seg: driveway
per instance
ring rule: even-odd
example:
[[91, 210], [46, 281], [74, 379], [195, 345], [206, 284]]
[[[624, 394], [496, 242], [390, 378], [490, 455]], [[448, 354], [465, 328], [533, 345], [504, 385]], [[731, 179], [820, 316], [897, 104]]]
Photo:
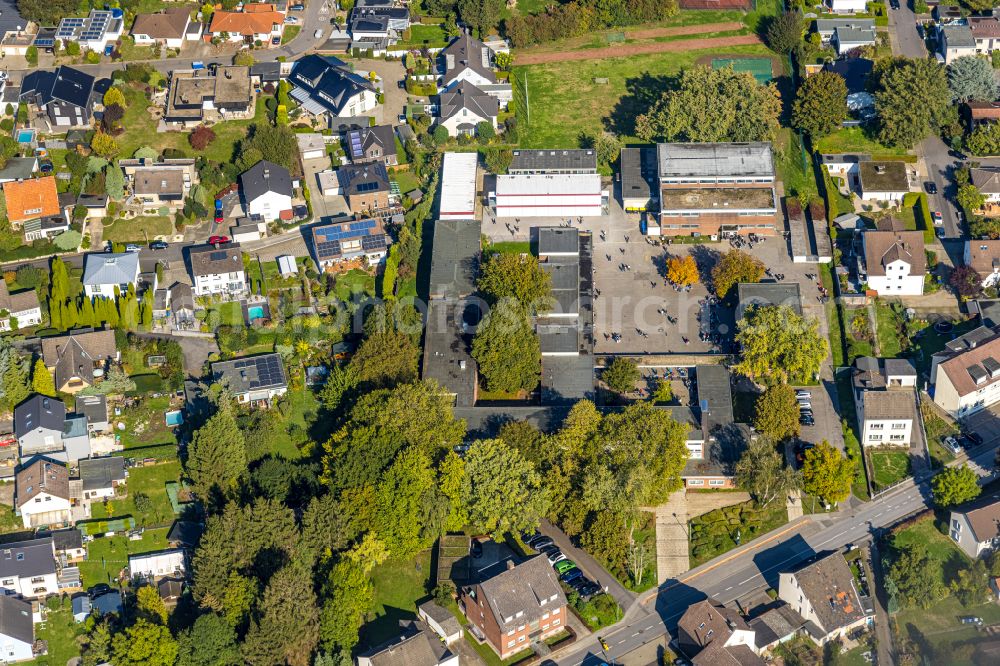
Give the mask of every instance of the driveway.
[[920, 37], [916, 29], [916, 16], [906, 2], [901, 2], [899, 9], [889, 10], [889, 31], [892, 48], [894, 55], [900, 55], [912, 58], [925, 58], [927, 54], [925, 43]]
[[636, 598], [635, 594], [628, 590], [589, 554], [573, 545], [569, 537], [557, 527], [546, 520], [542, 520], [538, 530], [552, 539], [562, 552], [577, 565], [586, 576], [600, 585], [618, 602], [624, 613], [631, 607]]
[[326, 218], [342, 214], [349, 214], [349, 209], [346, 200], [343, 196], [324, 196], [318, 181], [318, 174], [322, 171], [331, 169], [331, 159], [327, 156], [317, 158], [303, 159], [304, 182], [309, 189], [313, 216], [314, 221], [320, 221]]
[[382, 80], [384, 99], [384, 103], [378, 106], [375, 113], [377, 121], [381, 124], [396, 124], [397, 117], [402, 114], [407, 100], [407, 92], [398, 86], [398, 82], [405, 78], [405, 70], [401, 61], [395, 60], [389, 61], [378, 59], [351, 59], [350, 62], [357, 71], [374, 71]]

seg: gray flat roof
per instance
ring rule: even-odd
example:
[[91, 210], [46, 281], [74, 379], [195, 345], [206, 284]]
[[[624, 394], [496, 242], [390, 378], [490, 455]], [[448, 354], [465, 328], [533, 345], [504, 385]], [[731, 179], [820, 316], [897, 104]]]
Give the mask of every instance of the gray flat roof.
[[560, 324], [538, 324], [537, 329], [542, 354], [561, 354], [578, 353], [580, 349], [579, 335], [580, 331], [576, 325]]
[[799, 283], [774, 282], [776, 283], [739, 283], [737, 287], [738, 301], [736, 309], [736, 317], [737, 321], [742, 318], [747, 308], [751, 305], [789, 305], [797, 314], [802, 315], [802, 307], [800, 287]]
[[657, 183], [657, 156], [655, 147], [630, 147], [622, 149], [620, 161], [622, 192], [623, 199], [651, 199], [658, 190]]
[[447, 392], [456, 395], [455, 404], [459, 406], [472, 406], [475, 401], [477, 377], [477, 364], [471, 356], [471, 340], [472, 336], [463, 332], [462, 317], [466, 302], [461, 300], [432, 299], [428, 304], [427, 323], [425, 328], [422, 378], [434, 380]]
[[716, 427], [733, 423], [734, 419], [730, 375], [729, 370], [721, 365], [698, 365], [695, 371], [697, 383], [697, 391], [698, 403], [702, 419], [702, 425], [706, 435], [710, 435]]
[[543, 404], [572, 404], [580, 400], [594, 400], [594, 360], [592, 356], [583, 354], [576, 356], [542, 357], [542, 373], [541, 380], [542, 400]]
[[576, 228], [558, 227], [539, 227], [538, 232], [538, 254], [541, 259], [550, 254], [579, 254], [579, 233]]
[[846, 18], [842, 19], [816, 19], [815, 24], [816, 32], [831, 32], [839, 28], [851, 27], [856, 28], [868, 28], [874, 30], [875, 26], [874, 19]]
[[475, 292], [475, 281], [481, 242], [481, 222], [474, 220], [437, 220], [434, 225], [430, 282], [430, 297], [450, 297], [454, 298], [467, 296]]
[[587, 171], [596, 172], [597, 164], [596, 152], [592, 149], [535, 150], [518, 149], [513, 151], [513, 158], [507, 173], [516, 173], [520, 171], [556, 171]]
[[849, 27], [838, 27], [836, 30], [837, 39], [839, 44], [850, 43], [848, 44], [861, 43], [872, 43], [875, 39], [875, 30], [866, 28], [860, 29]]
[[657, 146], [658, 171], [660, 178], [697, 176], [716, 177], [774, 177], [774, 168], [770, 142], [751, 142], [749, 143], [662, 143]]

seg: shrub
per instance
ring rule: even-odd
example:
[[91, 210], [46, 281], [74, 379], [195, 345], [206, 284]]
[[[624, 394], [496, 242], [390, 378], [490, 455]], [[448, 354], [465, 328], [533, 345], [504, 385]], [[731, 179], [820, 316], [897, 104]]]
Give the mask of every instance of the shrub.
[[200, 125], [192, 131], [188, 138], [189, 143], [193, 149], [200, 151], [204, 150], [209, 145], [216, 139], [216, 134], [209, 126]]

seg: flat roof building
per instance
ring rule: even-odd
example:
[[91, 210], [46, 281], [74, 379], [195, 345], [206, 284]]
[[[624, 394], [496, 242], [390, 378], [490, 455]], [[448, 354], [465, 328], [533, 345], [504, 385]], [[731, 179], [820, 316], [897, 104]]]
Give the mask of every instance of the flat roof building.
[[532, 150], [518, 149], [513, 151], [513, 158], [507, 170], [507, 174], [518, 175], [547, 174], [597, 174], [597, 163], [596, 152], [592, 149]]
[[477, 190], [478, 154], [474, 152], [468, 153], [457, 153], [449, 152], [444, 154], [442, 163], [441, 196], [439, 219], [448, 220], [471, 219], [475, 217]]

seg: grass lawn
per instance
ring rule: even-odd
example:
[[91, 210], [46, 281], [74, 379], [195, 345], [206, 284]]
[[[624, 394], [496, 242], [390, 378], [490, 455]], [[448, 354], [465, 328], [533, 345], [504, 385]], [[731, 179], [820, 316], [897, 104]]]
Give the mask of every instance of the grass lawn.
[[[189, 132], [156, 132], [157, 123], [147, 111], [150, 103], [142, 91], [131, 88], [124, 88], [128, 105], [122, 124], [126, 129], [125, 133], [116, 138], [120, 147], [119, 154], [123, 157], [131, 157], [139, 147], [148, 146], [160, 152], [167, 148], [173, 148], [194, 156], [196, 151], [192, 149], [187, 139]], [[264, 95], [259, 95], [256, 101], [255, 118], [248, 120], [233, 120], [214, 124], [212, 128], [216, 135], [216, 140], [198, 154], [219, 162], [228, 162], [232, 160], [235, 144], [245, 137], [248, 127], [258, 120], [263, 120], [267, 113], [264, 103]]]
[[916, 354], [914, 360], [917, 366], [918, 372], [924, 380], [929, 378], [932, 355], [944, 349], [946, 343], [966, 333], [979, 326], [978, 319], [970, 320], [956, 320], [952, 322], [954, 326], [953, 330], [946, 333], [938, 333], [932, 325], [920, 331], [914, 338], [912, 344]]
[[41, 666], [64, 666], [69, 660], [80, 656], [80, 645], [77, 638], [85, 634], [85, 624], [74, 621], [69, 597], [51, 599], [46, 622], [35, 627], [35, 638], [47, 641], [48, 647], [48, 654], [38, 658], [31, 663]]
[[842, 129], [817, 141], [814, 147], [820, 153], [869, 153], [874, 155], [901, 156], [908, 154], [905, 149], [885, 146], [868, 136], [863, 129], [856, 127]]
[[399, 634], [399, 620], [416, 618], [416, 604], [428, 597], [431, 572], [431, 550], [424, 550], [413, 559], [402, 561], [390, 560], [376, 567], [371, 574], [375, 588], [375, 619], [364, 626], [362, 632], [364, 638], [369, 645], [378, 645]]
[[240, 301], [230, 301], [221, 303], [214, 303], [207, 306], [208, 310], [213, 310], [218, 312], [219, 316], [219, 325], [238, 326], [244, 326], [245, 322]]
[[301, 26], [295, 25], [288, 25], [284, 27], [281, 39], [281, 44], [283, 45], [291, 41], [297, 37], [301, 31]]
[[123, 39], [120, 48], [120, 52], [123, 60], [127, 62], [131, 61], [159, 59], [159, 48], [152, 46], [136, 45], [132, 39]]
[[158, 445], [169, 444], [174, 445], [176, 441], [171, 428], [166, 425], [164, 413], [169, 410], [170, 400], [166, 396], [157, 398], [145, 398], [137, 406], [125, 408], [121, 417], [112, 417], [117, 421], [123, 419], [125, 423], [125, 430], [118, 430], [123, 445], [126, 450]]
[[359, 269], [353, 269], [336, 277], [335, 290], [337, 298], [343, 301], [349, 301], [353, 294], [360, 292], [372, 297], [375, 297], [375, 277]]
[[521, 242], [512, 241], [506, 242], [491, 243], [487, 248], [490, 253], [527, 254], [531, 254], [531, 244], [527, 241]]
[[147, 529], [140, 540], [132, 541], [122, 536], [96, 538], [87, 545], [87, 560], [79, 564], [84, 587], [88, 588], [99, 583], [112, 583], [121, 571], [128, 563], [129, 554], [149, 552], [166, 548], [168, 528], [151, 530]]
[[0, 534], [7, 534], [19, 532], [26, 530], [20, 517], [15, 515], [14, 511], [14, 507], [0, 503]]
[[466, 640], [488, 666], [511, 666], [535, 654], [530, 647], [521, 652], [517, 653], [505, 660], [501, 660], [493, 649], [486, 644], [480, 644], [472, 635], [467, 629], [464, 632]]
[[931, 457], [938, 467], [942, 467], [954, 460], [954, 455], [942, 445], [942, 439], [949, 435], [957, 435], [959, 431], [957, 426], [941, 417], [928, 398], [922, 397], [920, 409], [928, 442]]
[[[181, 475], [181, 466], [179, 460], [145, 467], [135, 467], [130, 470], [127, 482], [128, 495], [124, 498], [111, 501], [112, 509], [111, 517], [133, 516], [138, 526], [164, 525], [172, 522], [174, 515], [165, 487], [166, 482], [179, 480]], [[142, 512], [135, 507], [135, 496], [141, 493], [149, 498], [151, 506], [148, 511]], [[92, 505], [93, 518], [103, 518], [108, 517], [104, 509], [104, 504], [96, 503]]]
[[271, 442], [271, 453], [289, 460], [297, 459], [302, 456], [299, 447], [305, 440], [309, 425], [314, 418], [319, 406], [316, 398], [312, 390], [306, 388], [299, 390], [289, 390], [285, 397], [289, 407], [284, 423], [284, 429], [279, 431]]
[[155, 237], [172, 235], [174, 230], [172, 218], [165, 216], [144, 216], [131, 219], [119, 219], [103, 228], [103, 239], [118, 242], [151, 242]]
[[902, 351], [902, 342], [900, 338], [897, 315], [885, 302], [877, 301], [875, 305], [876, 313], [877, 332], [882, 358], [894, 358], [900, 355]]
[[395, 181], [398, 185], [401, 193], [404, 194], [420, 187], [421, 183], [419, 178], [409, 169], [400, 169], [390, 173], [390, 180]]
[[400, 48], [410, 48], [426, 46], [430, 48], [437, 47], [442, 47], [447, 45], [448, 39], [443, 28], [443, 24], [422, 24], [414, 23], [409, 28], [409, 38], [401, 40], [397, 45]]
[[814, 172], [808, 155], [804, 150], [799, 135], [787, 128], [781, 128], [778, 137], [778, 143], [780, 150], [776, 153], [777, 169], [784, 183], [786, 195], [793, 196], [804, 195], [809, 198], [816, 197], [818, 193]]
[[[605, 120], [610, 119], [613, 127], [626, 143], [634, 140], [634, 118], [648, 109], [648, 95], [654, 94], [662, 79], [692, 65], [701, 57], [718, 53], [718, 49], [677, 53], [644, 54], [627, 57], [533, 65], [515, 68], [520, 82], [527, 81], [528, 103], [528, 126], [522, 135], [520, 145], [525, 148], [562, 148], [578, 146], [581, 134], [594, 135], [604, 129]], [[762, 55], [771, 53], [762, 44], [727, 48], [726, 53], [753, 55]], [[595, 83], [595, 79], [606, 79], [608, 84]]]
[[759, 508], [754, 502], [750, 501], [715, 510], [692, 519], [688, 522], [689, 545], [692, 569], [736, 547], [738, 535], [740, 543], [745, 543], [788, 522], [786, 504], [777, 502], [770, 506]]
[[886, 488], [910, 476], [911, 470], [909, 454], [905, 451], [874, 451], [869, 454], [874, 485], [879, 488]]

